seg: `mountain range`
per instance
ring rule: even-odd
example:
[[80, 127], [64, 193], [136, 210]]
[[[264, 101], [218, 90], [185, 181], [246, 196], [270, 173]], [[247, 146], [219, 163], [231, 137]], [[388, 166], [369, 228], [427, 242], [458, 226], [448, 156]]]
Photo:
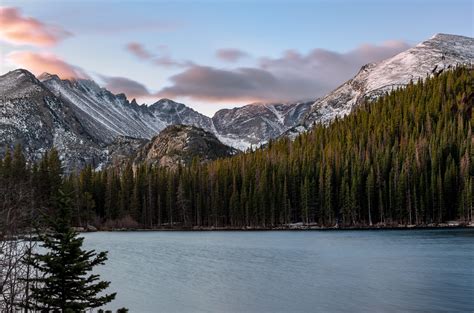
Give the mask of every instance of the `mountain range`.
[[[167, 99], [162, 99], [150, 105], [139, 105], [135, 100], [129, 101], [125, 94], [114, 94], [91, 80], [80, 79], [64, 80], [53, 74], [46, 73], [36, 77], [26, 70], [18, 69], [0, 76], [0, 156], [5, 154], [6, 149], [18, 143], [22, 144], [26, 157], [31, 160], [36, 160], [46, 151], [55, 146], [59, 151], [66, 169], [80, 168], [87, 164], [99, 167], [109, 164], [115, 160], [133, 156], [139, 150], [151, 144], [156, 146], [157, 135], [169, 126], [179, 124], [193, 126], [179, 131], [202, 135], [214, 142], [208, 135], [213, 135], [224, 144], [243, 151], [251, 147], [256, 147], [282, 135], [294, 136], [311, 128], [314, 123], [328, 123], [337, 117], [341, 117], [351, 112], [352, 108], [366, 99], [374, 99], [395, 88], [399, 88], [430, 75], [436, 75], [458, 64], [474, 64], [474, 39], [457, 35], [438, 34], [412, 48], [383, 61], [364, 65], [356, 76], [322, 98], [307, 102], [283, 103], [256, 103], [237, 108], [219, 110], [212, 118], [199, 113], [183, 104]], [[196, 127], [205, 131], [198, 133]]]

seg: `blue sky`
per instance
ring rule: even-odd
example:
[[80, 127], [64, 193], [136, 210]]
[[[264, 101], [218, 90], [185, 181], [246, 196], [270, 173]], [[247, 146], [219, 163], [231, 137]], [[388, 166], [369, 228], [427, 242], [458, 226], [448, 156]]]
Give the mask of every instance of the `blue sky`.
[[19, 24], [28, 26], [31, 19], [38, 22], [47, 34], [53, 37], [49, 43], [41, 42], [35, 38], [0, 31], [1, 73], [23, 66], [37, 73], [70, 66], [62, 76], [82, 76], [91, 78], [115, 92], [125, 91], [129, 98], [137, 97], [140, 101], [150, 103], [164, 96], [179, 100], [208, 115], [223, 107], [231, 107], [255, 101], [285, 101], [304, 100], [321, 96], [356, 73], [361, 65], [391, 56], [440, 32], [474, 37], [474, 1], [243, 1], [91, 1], [12, 1], [3, 0], [1, 6], [11, 9], [1, 16], [3, 30]]

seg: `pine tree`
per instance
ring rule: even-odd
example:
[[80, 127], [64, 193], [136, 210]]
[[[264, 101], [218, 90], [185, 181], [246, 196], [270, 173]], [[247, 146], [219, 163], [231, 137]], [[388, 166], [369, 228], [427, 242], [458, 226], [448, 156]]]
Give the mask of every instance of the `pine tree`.
[[190, 212], [191, 201], [188, 198], [186, 191], [186, 183], [182, 178], [179, 182], [177, 190], [176, 201], [176, 205], [178, 209], [181, 216], [181, 220], [182, 220], [185, 226], [188, 226], [190, 220], [189, 216]]
[[373, 169], [371, 168], [368, 176], [366, 185], [367, 191], [366, 189], [367, 195], [367, 200], [368, 220], [370, 226], [372, 226], [373, 225], [372, 220], [372, 210], [374, 205], [373, 204], [373, 197], [375, 180], [374, 175]]
[[57, 150], [53, 148], [48, 155], [47, 161], [48, 174], [48, 178], [50, 189], [50, 204], [55, 203], [56, 197], [60, 196], [58, 193], [61, 187], [62, 181], [62, 173], [63, 175], [62, 165], [60, 159], [59, 154]]
[[116, 293], [108, 294], [102, 294], [108, 287], [110, 282], [99, 280], [99, 275], [89, 274], [95, 266], [104, 264], [107, 259], [107, 252], [86, 251], [82, 249], [83, 239], [79, 237], [77, 232], [70, 226], [71, 214], [71, 198], [60, 192], [57, 200], [58, 214], [56, 218], [49, 221], [50, 231], [38, 234], [43, 243], [42, 247], [47, 250], [44, 254], [32, 253], [25, 262], [42, 275], [28, 280], [32, 287], [28, 302], [24, 304], [24, 307], [42, 311], [81, 312], [91, 308], [97, 308], [115, 299]]
[[309, 209], [310, 204], [309, 203], [310, 191], [309, 180], [307, 176], [306, 176], [303, 183], [301, 187], [301, 202], [302, 220], [303, 220], [305, 224], [309, 224], [309, 219], [310, 211], [309, 213], [310, 207]]
[[229, 204], [230, 216], [231, 216], [230, 221], [231, 226], [236, 226], [236, 222], [234, 222], [238, 219], [236, 217], [238, 213], [240, 207], [239, 194], [237, 188], [237, 184], [235, 174], [233, 177], [232, 188], [232, 192], [231, 196], [229, 200]]

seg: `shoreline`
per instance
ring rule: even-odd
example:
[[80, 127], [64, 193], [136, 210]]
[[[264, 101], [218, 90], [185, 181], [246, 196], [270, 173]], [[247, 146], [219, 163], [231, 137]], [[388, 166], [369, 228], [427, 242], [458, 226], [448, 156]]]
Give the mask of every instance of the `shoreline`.
[[[414, 225], [386, 226], [377, 226], [339, 227], [316, 227], [314, 226], [308, 227], [288, 228], [290, 227], [256, 228], [249, 228], [211, 227], [173, 228], [169, 227], [153, 228], [126, 228], [102, 229], [93, 227], [95, 230], [88, 230], [83, 227], [72, 227], [79, 233], [116, 232], [269, 232], [274, 231], [289, 232], [294, 231], [298, 232], [313, 231], [317, 232], [358, 231], [397, 231], [410, 230], [414, 231], [429, 230], [441, 230], [464, 229], [470, 229], [474, 230], [474, 223], [469, 224], [451, 225], [447, 224], [437, 225]], [[25, 234], [19, 234], [14, 237], [17, 239], [23, 239], [28, 236]], [[0, 238], [0, 242], [6, 238]]]
[[411, 225], [389, 226], [368, 226], [346, 227], [323, 227], [309, 226], [287, 227], [280, 226], [278, 227], [247, 227], [243, 228], [221, 227], [169, 227], [147, 228], [126, 228], [104, 229], [88, 230], [77, 226], [75, 230], [81, 233], [96, 232], [157, 232], [161, 231], [170, 232], [217, 232], [238, 231], [247, 232], [288, 231], [378, 231], [389, 230], [393, 231], [402, 230], [425, 230], [448, 229], [474, 229], [474, 224], [472, 224], [454, 225], [445, 224], [441, 225]]

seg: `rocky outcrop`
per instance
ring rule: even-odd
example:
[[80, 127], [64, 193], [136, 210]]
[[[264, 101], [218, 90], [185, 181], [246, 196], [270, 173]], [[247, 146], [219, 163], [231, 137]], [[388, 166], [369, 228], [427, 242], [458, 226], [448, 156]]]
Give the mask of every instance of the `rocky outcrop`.
[[183, 125], [173, 125], [167, 127], [157, 136], [141, 147], [133, 158], [133, 163], [138, 164], [144, 163], [162, 166], [170, 168], [175, 168], [180, 165], [186, 166], [189, 165], [196, 159], [200, 162], [205, 162], [233, 155], [238, 151], [221, 143], [212, 133], [196, 127]]

